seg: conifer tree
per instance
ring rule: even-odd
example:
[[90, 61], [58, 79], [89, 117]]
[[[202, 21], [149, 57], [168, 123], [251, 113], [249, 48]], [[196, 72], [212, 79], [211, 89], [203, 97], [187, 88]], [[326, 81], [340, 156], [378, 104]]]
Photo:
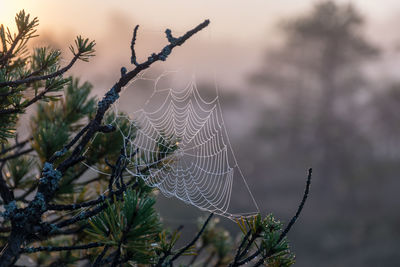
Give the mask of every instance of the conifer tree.
[[[151, 54], [146, 61], [138, 63], [134, 49], [139, 26], [134, 29], [131, 45], [131, 58], [132, 68], [121, 67], [121, 77], [99, 101], [90, 96], [91, 84], [67, 75], [68, 70], [79, 61], [88, 61], [95, 54], [95, 42], [78, 35], [71, 47], [72, 59], [64, 67], [60, 62], [61, 52], [46, 46], [28, 51], [27, 44], [35, 36], [39, 20], [22, 11], [16, 15], [17, 34], [12, 33], [4, 26], [0, 25], [0, 141], [2, 146], [0, 153], [0, 191], [2, 211], [0, 221], [0, 266], [24, 265], [23, 255], [27, 256], [37, 266], [132, 266], [142, 265], [159, 266], [172, 266], [175, 261], [185, 265], [224, 266], [240, 266], [250, 262], [255, 266], [290, 266], [295, 260], [289, 248], [286, 236], [299, 215], [307, 197], [311, 178], [311, 168], [308, 176], [306, 189], [301, 203], [295, 215], [286, 228], [271, 215], [239, 219], [237, 223], [243, 233], [240, 243], [235, 246], [226, 231], [216, 226], [211, 214], [199, 227], [199, 231], [187, 245], [177, 249], [176, 244], [180, 236], [179, 230], [171, 231], [164, 228], [155, 209], [154, 189], [149, 187], [139, 178], [129, 178], [125, 175], [127, 163], [123, 141], [115, 125], [123, 132], [128, 132], [128, 122], [120, 118], [115, 122], [110, 107], [118, 98], [121, 88], [156, 61], [165, 61], [174, 48], [183, 44], [193, 35], [209, 25], [210, 21], [206, 20], [180, 37], [173, 37], [171, 30], [166, 30], [167, 44], [160, 52]], [[29, 137], [19, 140], [17, 122], [32, 104], [36, 107], [31, 118]], [[84, 178], [89, 165], [111, 173], [111, 177], [98, 172], [95, 177]], [[149, 175], [149, 169], [160, 167], [152, 165], [138, 171], [144, 176]], [[174, 151], [165, 151], [159, 154], [164, 158]], [[91, 148], [87, 153], [83, 153], [90, 143]], [[86, 164], [80, 164], [84, 159]]]

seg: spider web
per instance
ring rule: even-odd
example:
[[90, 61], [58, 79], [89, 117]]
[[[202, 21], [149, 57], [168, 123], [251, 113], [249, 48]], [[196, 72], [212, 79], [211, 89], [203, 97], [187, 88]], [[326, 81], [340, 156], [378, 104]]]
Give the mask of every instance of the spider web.
[[[175, 197], [195, 207], [233, 219], [242, 216], [249, 216], [259, 212], [258, 206], [238, 165], [229, 140], [222, 115], [222, 111], [217, 89], [216, 97], [209, 102], [201, 96], [193, 76], [190, 81], [183, 89], [179, 90], [173, 88], [157, 89], [160, 80], [167, 75], [164, 73], [153, 81], [154, 85], [153, 92], [141, 109], [124, 118], [129, 120], [130, 128], [127, 134], [120, 130], [125, 142], [125, 154], [129, 162], [126, 170], [130, 175], [144, 180], [147, 185], [158, 188], [166, 197]], [[231, 204], [233, 194], [239, 197], [246, 207], [253, 206], [254, 212], [238, 212]], [[114, 105], [114, 109], [118, 110], [118, 105]], [[121, 99], [126, 98], [122, 94]]]

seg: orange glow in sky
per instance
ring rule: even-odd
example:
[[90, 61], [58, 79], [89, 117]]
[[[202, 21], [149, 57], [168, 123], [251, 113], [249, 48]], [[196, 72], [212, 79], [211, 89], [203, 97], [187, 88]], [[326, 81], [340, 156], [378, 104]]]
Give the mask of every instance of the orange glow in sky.
[[[129, 53], [128, 46], [133, 28], [136, 24], [140, 24], [138, 48], [140, 55], [146, 55], [152, 49], [163, 44], [164, 40], [164, 29], [169, 28], [177, 35], [182, 33], [206, 19], [210, 19], [211, 23], [209, 27], [192, 38], [191, 44], [181, 48], [182, 52], [176, 53], [166, 64], [175, 64], [181, 56], [181, 62], [185, 61], [185, 67], [190, 63], [195, 62], [196, 67], [202, 65], [208, 71], [207, 65], [213, 65], [233, 84], [237, 84], [235, 77], [242, 76], [258, 63], [265, 48], [273, 45], [279, 38], [279, 22], [308, 12], [314, 4], [320, 2], [316, 0], [282, 0], [278, 1], [258, 0], [245, 1], [233, 0], [199, 0], [195, 1], [179, 0], [157, 0], [152, 1], [122, 0], [109, 1], [103, 0], [73, 0], [65, 1], [43, 0], [0, 0], [0, 22], [9, 26], [11, 30], [15, 29], [14, 22], [14, 15], [23, 8], [28, 13], [39, 18], [39, 24], [38, 33], [42, 36], [47, 34], [63, 48], [67, 47], [77, 34], [96, 40], [97, 44], [97, 65], [109, 66], [111, 62], [119, 62]], [[375, 0], [338, 0], [337, 3], [353, 3], [357, 8], [367, 19], [367, 30], [372, 39], [379, 43], [392, 41], [396, 37], [387, 31], [388, 27], [394, 27], [400, 23], [400, 0], [387, 0], [383, 1]], [[120, 59], [116, 56], [116, 52], [121, 53]]]
[[[214, 38], [227, 38], [242, 41], [247, 39], [260, 40], [267, 31], [276, 27], [276, 22], [282, 17], [289, 16], [310, 8], [312, 4], [318, 2], [314, 0], [301, 0], [297, 1], [287, 0], [275, 1], [255, 0], [249, 1], [227, 0], [218, 0], [186, 1], [182, 0], [156, 1], [145, 1], [123, 0], [114, 1], [92, 0], [81, 1], [77, 0], [64, 1], [44, 0], [1, 0], [0, 23], [8, 24], [13, 21], [15, 13], [23, 9], [35, 16], [39, 17], [42, 27], [50, 27], [61, 31], [67, 29], [85, 35], [94, 35], [99, 33], [106, 27], [111, 13], [119, 14], [132, 19], [134, 23], [141, 24], [143, 28], [159, 30], [169, 27], [182, 32], [188, 27], [208, 18], [212, 21], [211, 31]], [[396, 10], [400, 10], [400, 1], [394, 0], [387, 0], [383, 2], [378, 0], [367, 1], [359, 0], [350, 1], [342, 0], [336, 2], [347, 3], [354, 3], [362, 12], [373, 20], [380, 20], [391, 16], [397, 16]]]

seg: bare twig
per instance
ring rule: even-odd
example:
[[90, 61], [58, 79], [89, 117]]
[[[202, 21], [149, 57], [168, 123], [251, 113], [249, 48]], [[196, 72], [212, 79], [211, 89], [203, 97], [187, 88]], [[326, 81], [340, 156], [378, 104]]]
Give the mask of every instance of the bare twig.
[[297, 210], [295, 215], [293, 216], [291, 220], [287, 226], [281, 234], [279, 238], [277, 243], [280, 243], [290, 230], [298, 218], [303, 208], [308, 196], [311, 183], [312, 173], [312, 169], [311, 167], [308, 171], [308, 175], [305, 189], [302, 200]]
[[138, 28], [139, 28], [139, 25], [136, 25], [136, 27], [134, 29], [133, 35], [130, 48], [131, 48], [131, 64], [135, 64], [133, 65], [138, 66], [140, 65], [137, 61], [136, 57], [135, 48], [134, 48], [136, 40]]
[[179, 257], [191, 247], [195, 244], [200, 237], [204, 231], [209, 222], [214, 214], [212, 213], [211, 212], [207, 219], [204, 223], [202, 227], [192, 241], [188, 243], [185, 247], [181, 248], [169, 261], [170, 264]]
[[[287, 226], [282, 232], [277, 241], [276, 244], [277, 245], [282, 241], [291, 229], [294, 224], [298, 218], [302, 210], [307, 199], [311, 183], [312, 172], [312, 168], [311, 167], [308, 171], [308, 175], [305, 189], [302, 200], [295, 214]], [[262, 250], [261, 246], [257, 251], [245, 259], [239, 262], [238, 262], [236, 266], [239, 266], [247, 263], [254, 259], [261, 254]], [[266, 259], [271, 256], [271, 253], [267, 253], [261, 257], [259, 261], [258, 260], [254, 266], [259, 266], [263, 264], [265, 260]], [[272, 251], [274, 250], [269, 250]]]

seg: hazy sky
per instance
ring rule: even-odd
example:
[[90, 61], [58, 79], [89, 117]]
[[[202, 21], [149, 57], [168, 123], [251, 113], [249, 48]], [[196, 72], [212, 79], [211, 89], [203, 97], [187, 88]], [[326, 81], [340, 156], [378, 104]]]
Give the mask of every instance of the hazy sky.
[[[55, 27], [59, 30], [69, 30], [77, 31], [85, 35], [89, 35], [93, 38], [103, 30], [107, 25], [110, 12], [120, 13], [132, 18], [134, 22], [142, 25], [147, 30], [162, 30], [166, 27], [184, 31], [189, 26], [197, 23], [206, 18], [210, 19], [213, 23], [209, 30], [214, 38], [229, 38], [233, 40], [252, 41], [262, 39], [266, 29], [273, 29], [277, 20], [282, 17], [293, 15], [300, 11], [309, 9], [312, 4], [318, 2], [314, 0], [282, 0], [278, 1], [264, 0], [237, 1], [233, 0], [212, 0], [190, 1], [185, 0], [151, 1], [118, 0], [114, 1], [98, 0], [72, 0], [66, 1], [44, 0], [0, 0], [1, 4], [0, 15], [0, 22], [9, 24], [17, 11], [23, 8], [34, 15], [39, 17], [43, 27]], [[399, 15], [400, 1], [394, 0], [358, 0], [350, 1], [343, 0], [336, 2], [345, 3], [353, 3], [366, 15], [376, 23], [383, 23], [393, 17]]]
[[[181, 0], [145, 1], [123, 0], [108, 1], [104, 0], [72, 0], [66, 1], [44, 0], [0, 0], [0, 22], [10, 26], [14, 26], [13, 20], [15, 13], [22, 9], [40, 19], [39, 34], [43, 35], [47, 33], [60, 44], [61, 48], [66, 48], [72, 41], [73, 36], [79, 34], [97, 41], [97, 56], [95, 61], [100, 68], [110, 69], [109, 65], [129, 58], [129, 43], [131, 31], [136, 23], [141, 25], [138, 41], [139, 55], [146, 56], [165, 43], [164, 30], [170, 27], [175, 34], [182, 33], [207, 18], [211, 20], [211, 25], [205, 30], [197, 35], [181, 48], [181, 52], [175, 52], [164, 66], [169, 66], [189, 68], [194, 66], [199, 72], [208, 71], [210, 66], [216, 68], [223, 83], [227, 81], [229, 86], [237, 84], [240, 78], [257, 65], [265, 48], [279, 39], [279, 31], [278, 22], [307, 12], [317, 0], [282, 0], [278, 1], [262, 0], [239, 1], [233, 0], [201, 0], [195, 1]], [[337, 3], [354, 3], [358, 9], [367, 19], [367, 30], [370, 36], [378, 42], [400, 41], [397, 35], [393, 34], [393, 30], [400, 21], [400, 0], [357, 0], [351, 1], [342, 0]], [[105, 75], [96, 70], [99, 76]]]

